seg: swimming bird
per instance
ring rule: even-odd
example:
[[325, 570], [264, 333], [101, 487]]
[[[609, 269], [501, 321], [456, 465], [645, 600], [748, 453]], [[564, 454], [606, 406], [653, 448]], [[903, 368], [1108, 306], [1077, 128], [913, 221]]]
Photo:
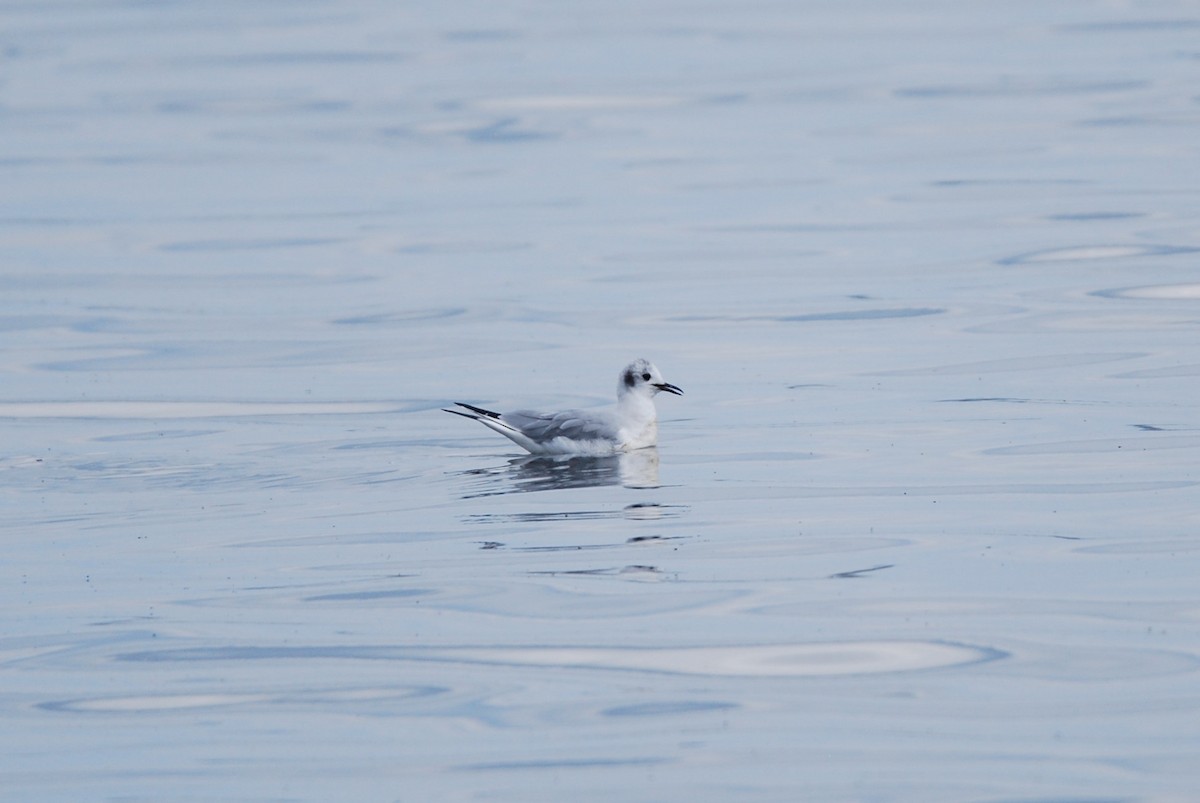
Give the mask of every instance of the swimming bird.
[[540, 412], [529, 410], [499, 413], [461, 402], [455, 403], [469, 412], [448, 409], [444, 411], [476, 420], [513, 441], [533, 454], [565, 454], [608, 455], [654, 446], [657, 442], [657, 413], [653, 397], [663, 391], [682, 396], [683, 390], [665, 381], [656, 366], [644, 359], [637, 359], [624, 368], [619, 376], [616, 407], [597, 410], [569, 410], [558, 412]]

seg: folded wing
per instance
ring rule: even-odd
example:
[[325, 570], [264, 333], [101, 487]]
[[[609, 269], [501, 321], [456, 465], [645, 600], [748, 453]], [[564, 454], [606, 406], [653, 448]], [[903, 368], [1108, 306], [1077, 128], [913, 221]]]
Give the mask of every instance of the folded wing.
[[614, 421], [607, 415], [601, 413], [570, 410], [554, 413], [541, 413], [533, 411], [524, 410], [502, 414], [501, 420], [537, 443], [548, 443], [559, 437], [580, 441], [613, 441], [617, 435], [617, 428]]

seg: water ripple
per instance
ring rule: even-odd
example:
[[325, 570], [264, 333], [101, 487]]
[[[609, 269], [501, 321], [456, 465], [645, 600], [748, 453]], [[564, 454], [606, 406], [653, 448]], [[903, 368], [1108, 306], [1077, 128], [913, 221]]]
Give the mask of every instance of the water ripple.
[[1123, 259], [1196, 253], [1200, 248], [1162, 244], [1099, 244], [1047, 249], [1024, 253], [997, 260], [997, 264], [1008, 265], [1073, 262]]
[[339, 646], [203, 647], [145, 651], [120, 655], [119, 660], [143, 663], [286, 660], [420, 661], [536, 667], [614, 670], [674, 674], [750, 677], [821, 677], [916, 671], [968, 665], [1003, 659], [1007, 653], [991, 648], [940, 641], [852, 641], [795, 644], [658, 648], [545, 646], [427, 648], [395, 646]]

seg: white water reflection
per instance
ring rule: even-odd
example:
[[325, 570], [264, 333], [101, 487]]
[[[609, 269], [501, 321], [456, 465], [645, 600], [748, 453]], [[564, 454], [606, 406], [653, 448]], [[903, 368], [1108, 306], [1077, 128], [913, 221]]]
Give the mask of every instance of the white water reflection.
[[269, 416], [396, 413], [403, 407], [398, 403], [360, 402], [325, 402], [315, 403], [293, 402], [185, 402], [89, 401], [79, 402], [39, 401], [35, 402], [0, 402], [0, 418], [28, 419], [34, 418], [123, 419], [143, 421], [251, 416]]
[[549, 666], [714, 675], [761, 677], [807, 677], [914, 671], [992, 660], [1002, 657], [999, 653], [968, 646], [927, 642], [898, 642], [880, 641], [818, 644], [779, 644], [766, 646], [618, 649], [573, 647], [555, 648], [463, 648], [445, 654], [445, 659], [532, 666]]
[[[551, 648], [532, 646], [430, 648], [403, 646], [326, 646], [274, 648], [219, 648], [211, 650], [171, 650], [134, 653], [121, 656], [122, 660], [137, 662], [276, 661], [285, 659], [304, 660], [320, 659], [436, 662], [635, 671], [643, 672], [744, 677], [820, 677], [920, 671], [1003, 659], [999, 651], [955, 643], [882, 640], [878, 641], [662, 648], [615, 648], [575, 646]], [[174, 695], [162, 702], [166, 707], [181, 699]]]
[[1160, 285], [1126, 288], [1117, 290], [1103, 291], [1097, 294], [1117, 298], [1156, 300], [1200, 300], [1200, 283], [1185, 283], [1183, 284]]

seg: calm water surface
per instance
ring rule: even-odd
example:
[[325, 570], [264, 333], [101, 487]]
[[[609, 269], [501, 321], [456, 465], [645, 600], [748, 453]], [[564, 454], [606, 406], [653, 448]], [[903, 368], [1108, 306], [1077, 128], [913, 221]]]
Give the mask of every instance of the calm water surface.
[[[1193, 3], [465, 3], [51, 2], [0, 7], [0, 382], [0, 601], [0, 796], [13, 800], [507, 800], [1186, 801], [1200, 788], [1200, 420], [1200, 192], [1196, 184], [1200, 15]], [[687, 396], [660, 398], [660, 448], [609, 459], [532, 459], [484, 428], [439, 411], [455, 399], [490, 406], [593, 406], [611, 400], [619, 368], [637, 355], [651, 358]]]

